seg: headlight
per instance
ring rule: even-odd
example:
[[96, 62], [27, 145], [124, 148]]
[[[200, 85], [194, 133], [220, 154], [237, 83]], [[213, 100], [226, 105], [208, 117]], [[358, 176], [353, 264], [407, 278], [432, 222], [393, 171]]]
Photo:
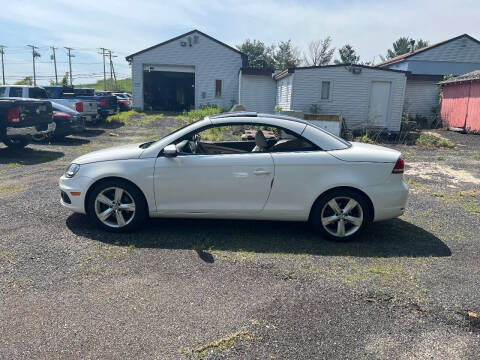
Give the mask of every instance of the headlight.
[[73, 163], [69, 165], [65, 172], [65, 176], [68, 178], [72, 178], [79, 170], [80, 169], [80, 165]]

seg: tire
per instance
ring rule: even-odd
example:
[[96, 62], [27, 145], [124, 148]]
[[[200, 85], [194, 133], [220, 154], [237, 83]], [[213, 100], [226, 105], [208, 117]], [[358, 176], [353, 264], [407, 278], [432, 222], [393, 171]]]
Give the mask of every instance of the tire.
[[363, 196], [354, 191], [347, 189], [339, 189], [328, 192], [316, 201], [309, 220], [317, 232], [327, 239], [340, 242], [350, 241], [359, 235], [368, 223], [370, 218], [370, 209], [366, 200]]
[[128, 232], [137, 228], [143, 224], [147, 217], [148, 211], [146, 200], [141, 192], [137, 187], [126, 181], [111, 179], [95, 184], [88, 196], [86, 206], [88, 215], [95, 224], [102, 229], [113, 232]]
[[29, 141], [27, 139], [23, 138], [10, 138], [3, 140], [3, 142], [8, 148], [16, 150], [22, 149], [29, 144]]
[[39, 134], [35, 135], [31, 135], [33, 136], [31, 137], [33, 141], [37, 142], [41, 142], [47, 139], [49, 137], [45, 134]]

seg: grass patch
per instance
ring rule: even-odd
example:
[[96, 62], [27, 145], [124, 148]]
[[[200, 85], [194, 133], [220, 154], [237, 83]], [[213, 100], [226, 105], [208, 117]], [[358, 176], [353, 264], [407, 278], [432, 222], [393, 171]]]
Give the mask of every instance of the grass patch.
[[476, 153], [473, 155], [473, 159], [476, 160], [480, 161], [480, 153]]
[[5, 186], [0, 186], [0, 193], [1, 195], [6, 194], [10, 194], [19, 192], [24, 190], [28, 187], [27, 186], [19, 185], [3, 185]]
[[429, 190], [423, 185], [421, 183], [414, 180], [410, 178], [406, 177], [405, 180], [408, 184], [415, 188], [424, 192], [428, 192]]
[[143, 112], [139, 112], [135, 110], [129, 110], [131, 111], [120, 112], [116, 114], [109, 116], [106, 121], [107, 127], [112, 127], [112, 128], [124, 126], [129, 125], [142, 126], [153, 123], [155, 120], [163, 118], [165, 116], [163, 113], [159, 113], [151, 112], [153, 113]]
[[438, 161], [440, 161], [444, 160], [444, 156], [442, 155], [438, 155], [434, 158]]
[[213, 342], [208, 343], [197, 348], [192, 350], [182, 350], [181, 352], [186, 356], [191, 359], [204, 359], [208, 357], [213, 356], [224, 350], [228, 349], [234, 346], [237, 341], [241, 338], [248, 340], [252, 340], [252, 337], [247, 330], [241, 330], [218, 340]]
[[420, 147], [428, 149], [441, 148], [452, 148], [456, 145], [452, 142], [442, 137], [438, 137], [430, 134], [424, 134], [426, 133], [422, 134], [416, 139], [415, 144], [416, 145]]
[[21, 164], [16, 162], [12, 163], [7, 164], [6, 168], [7, 167], [9, 169], [15, 168], [21, 166]]
[[223, 110], [217, 105], [208, 105], [202, 107], [198, 109], [194, 109], [187, 112], [185, 112], [181, 115], [178, 116], [178, 118], [188, 121], [188, 122], [192, 123], [201, 119], [205, 117], [221, 113]]

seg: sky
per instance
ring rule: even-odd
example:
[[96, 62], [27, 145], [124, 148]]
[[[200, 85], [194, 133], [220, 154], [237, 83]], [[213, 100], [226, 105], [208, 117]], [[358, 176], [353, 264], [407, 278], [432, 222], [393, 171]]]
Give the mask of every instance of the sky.
[[115, 70], [119, 78], [129, 77], [131, 72], [125, 56], [194, 29], [198, 29], [232, 46], [236, 46], [247, 38], [261, 40], [267, 45], [290, 39], [302, 51], [307, 50], [309, 41], [331, 37], [333, 47], [339, 48], [347, 43], [353, 45], [363, 61], [380, 61], [379, 54], [384, 55], [393, 42], [401, 36], [424, 39], [434, 43], [466, 33], [480, 40], [480, 0], [437, 0], [367, 1], [345, 0], [336, 1], [310, 0], [241, 0], [177, 0], [173, 1], [157, 0], [74, 0], [70, 1], [54, 0], [0, 0], [0, 45], [5, 45], [5, 69], [8, 83], [32, 74], [32, 53], [27, 44], [38, 46], [41, 57], [36, 59], [39, 84], [46, 84], [54, 75], [53, 63], [50, 58], [52, 45], [59, 47], [56, 51], [59, 78], [68, 70], [68, 59], [64, 47], [71, 47], [75, 56], [72, 60], [74, 84], [86, 83], [103, 77], [103, 63], [98, 48], [102, 47], [112, 50]]

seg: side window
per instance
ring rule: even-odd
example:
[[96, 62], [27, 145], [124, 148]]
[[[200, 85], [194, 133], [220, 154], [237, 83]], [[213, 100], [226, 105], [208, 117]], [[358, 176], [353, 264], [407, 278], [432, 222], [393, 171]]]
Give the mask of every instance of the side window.
[[176, 144], [179, 152], [184, 155], [192, 154], [201, 155], [236, 154], [264, 152], [283, 152], [306, 151], [316, 151], [320, 149], [301, 137], [281, 128], [270, 126], [251, 124], [236, 124], [232, 125], [214, 126], [200, 131], [185, 138], [179, 139]]
[[44, 99], [48, 98], [46, 91], [42, 88], [35, 87], [33, 88], [29, 88], [29, 97], [31, 98], [40, 99]]
[[222, 80], [215, 80], [215, 97], [221, 97], [222, 95]]
[[324, 100], [330, 100], [330, 94], [331, 82], [329, 81], [322, 81], [321, 94], [321, 99]]
[[10, 87], [10, 92], [9, 97], [22, 97], [22, 88], [20, 87]]
[[6, 92], [6, 87], [0, 87], [0, 97], [4, 97]]

